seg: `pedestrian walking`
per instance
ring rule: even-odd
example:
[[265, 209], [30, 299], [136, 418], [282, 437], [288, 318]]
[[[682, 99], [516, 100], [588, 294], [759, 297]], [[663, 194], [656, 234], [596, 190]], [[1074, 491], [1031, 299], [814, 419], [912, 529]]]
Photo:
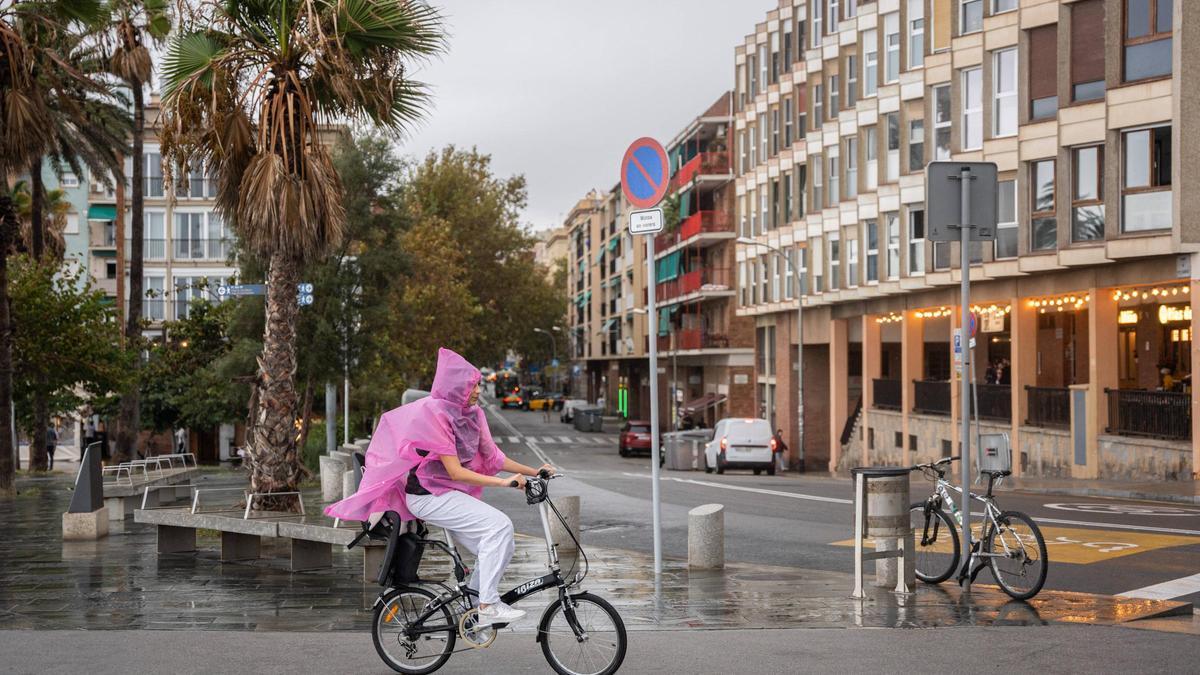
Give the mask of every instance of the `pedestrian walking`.
[[96, 426], [92, 417], [89, 415], [85, 424], [85, 432], [84, 447], [85, 449], [93, 443], [96, 442]]
[[53, 424], [47, 427], [46, 444], [46, 450], [48, 458], [48, 469], [53, 471], [54, 460], [54, 456], [56, 449], [58, 439], [58, 435]]
[[782, 437], [782, 429], [777, 429], [773, 437], [774, 452], [777, 465], [779, 471], [786, 471], [786, 456], [788, 448]]
[[187, 440], [187, 430], [183, 428], [176, 429], [174, 436], [175, 438], [175, 452], [180, 453], [186, 452]]

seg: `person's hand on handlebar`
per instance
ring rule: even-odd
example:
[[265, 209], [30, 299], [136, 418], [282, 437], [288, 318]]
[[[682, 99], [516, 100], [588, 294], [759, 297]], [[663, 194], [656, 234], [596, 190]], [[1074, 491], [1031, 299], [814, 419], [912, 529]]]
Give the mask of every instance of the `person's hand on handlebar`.
[[524, 490], [526, 485], [526, 479], [524, 475], [520, 474], [514, 474], [502, 480], [504, 481], [502, 486], [509, 487], [513, 487], [519, 490]]
[[547, 463], [538, 468], [537, 474], [541, 477], [545, 477], [547, 478], [556, 474], [557, 470], [550, 464]]

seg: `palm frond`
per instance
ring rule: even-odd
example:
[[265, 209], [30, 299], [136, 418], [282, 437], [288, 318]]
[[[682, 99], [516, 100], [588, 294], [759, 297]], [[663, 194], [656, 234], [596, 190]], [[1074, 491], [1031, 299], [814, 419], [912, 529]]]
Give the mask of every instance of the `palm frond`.
[[195, 32], [181, 35], [172, 41], [162, 61], [162, 67], [165, 99], [175, 95], [178, 88], [187, 81], [199, 82], [207, 87], [212, 83], [212, 66], [215, 60], [219, 58], [224, 47], [223, 35], [215, 32]]

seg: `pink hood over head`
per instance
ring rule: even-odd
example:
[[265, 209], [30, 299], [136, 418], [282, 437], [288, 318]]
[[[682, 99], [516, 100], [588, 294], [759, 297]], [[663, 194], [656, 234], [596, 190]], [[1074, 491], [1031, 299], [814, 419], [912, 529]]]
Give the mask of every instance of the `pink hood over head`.
[[493, 441], [483, 408], [468, 403], [470, 393], [481, 378], [479, 370], [454, 351], [443, 348], [439, 350], [437, 366], [430, 396], [389, 411], [380, 418], [366, 455], [366, 469], [357, 493], [325, 508], [326, 515], [347, 520], [367, 520], [371, 514], [389, 510], [396, 511], [406, 520], [414, 519], [406, 506], [404, 489], [409, 473], [415, 471], [420, 485], [436, 496], [454, 490], [480, 498], [483, 488], [451, 480], [439, 456], [456, 455], [463, 466], [483, 475], [496, 475], [503, 466], [506, 457]]

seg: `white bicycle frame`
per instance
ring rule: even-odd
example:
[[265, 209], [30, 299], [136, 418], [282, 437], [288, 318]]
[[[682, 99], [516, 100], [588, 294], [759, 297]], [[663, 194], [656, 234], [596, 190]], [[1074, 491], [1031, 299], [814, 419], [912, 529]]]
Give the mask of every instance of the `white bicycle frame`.
[[[982, 543], [980, 552], [969, 552], [973, 562], [975, 558], [1000, 557], [1005, 558], [1012, 557], [1012, 551], [1000, 526], [998, 518], [1001, 512], [991, 499], [969, 492], [970, 499], [983, 503], [985, 507], [984, 516], [998, 534], [998, 538], [1003, 549], [1004, 553], [988, 552], [982, 551]], [[950, 483], [943, 478], [937, 478], [935, 489], [944, 502], [953, 506], [956, 502], [949, 491], [953, 490], [961, 495], [963, 489]], [[1024, 551], [1024, 545], [1018, 535], [1017, 542]], [[970, 520], [971, 514], [967, 513], [962, 516]], [[979, 540], [982, 542], [983, 531]]]

